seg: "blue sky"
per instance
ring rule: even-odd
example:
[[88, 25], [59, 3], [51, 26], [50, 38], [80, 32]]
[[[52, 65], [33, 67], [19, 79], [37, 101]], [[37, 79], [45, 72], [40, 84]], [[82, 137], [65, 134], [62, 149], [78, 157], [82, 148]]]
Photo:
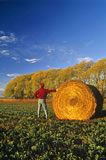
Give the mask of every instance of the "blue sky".
[[39, 70], [47, 70], [50, 68], [65, 68], [69, 66], [73, 66], [74, 64], [78, 63], [83, 60], [89, 61], [90, 60], [97, 61], [102, 58], [106, 57], [106, 0], [0, 0], [0, 91], [3, 91], [7, 83], [16, 76], [24, 74], [36, 72]]

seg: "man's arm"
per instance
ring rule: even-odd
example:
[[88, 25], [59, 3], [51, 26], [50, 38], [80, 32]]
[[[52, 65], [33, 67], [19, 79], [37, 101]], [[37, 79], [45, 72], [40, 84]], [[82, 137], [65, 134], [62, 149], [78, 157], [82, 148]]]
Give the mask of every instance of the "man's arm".
[[48, 90], [48, 88], [46, 91], [47, 93], [56, 92], [56, 89], [52, 90]]
[[38, 96], [39, 90], [38, 92], [38, 89], [34, 94], [34, 96], [37, 100]]

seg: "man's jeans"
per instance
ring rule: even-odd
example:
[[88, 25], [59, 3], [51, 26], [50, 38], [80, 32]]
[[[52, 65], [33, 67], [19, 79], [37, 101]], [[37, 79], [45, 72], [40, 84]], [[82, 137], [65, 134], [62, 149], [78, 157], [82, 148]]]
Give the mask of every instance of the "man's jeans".
[[40, 117], [41, 105], [43, 107], [46, 118], [47, 119], [48, 118], [48, 114], [47, 109], [46, 100], [44, 99], [38, 99], [38, 119]]

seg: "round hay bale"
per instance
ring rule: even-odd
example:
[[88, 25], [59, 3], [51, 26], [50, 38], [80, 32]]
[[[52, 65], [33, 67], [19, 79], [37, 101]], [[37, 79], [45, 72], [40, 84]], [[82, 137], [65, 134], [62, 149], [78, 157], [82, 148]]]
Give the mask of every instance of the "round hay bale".
[[[93, 93], [94, 91], [93, 87], [87, 85], [81, 81], [77, 80], [72, 80], [70, 81], [64, 82], [59, 88], [57, 92], [54, 94], [53, 101], [53, 108], [57, 118], [60, 119], [77, 120], [89, 120], [95, 113], [97, 105], [97, 102], [95, 94]], [[99, 108], [101, 108], [100, 106]]]

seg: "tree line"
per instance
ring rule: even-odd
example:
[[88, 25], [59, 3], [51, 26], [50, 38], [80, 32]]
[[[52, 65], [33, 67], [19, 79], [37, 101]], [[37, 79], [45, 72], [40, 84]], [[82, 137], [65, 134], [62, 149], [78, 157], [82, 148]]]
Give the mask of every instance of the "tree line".
[[[88, 61], [90, 62], [83, 61], [78, 64], [76, 64], [72, 67], [73, 66], [70, 66], [64, 69], [52, 69], [52, 68], [46, 71], [40, 70], [37, 72], [30, 74], [22, 75], [15, 78], [8, 83], [5, 89], [4, 94], [5, 97], [25, 98], [33, 98], [33, 95], [35, 91], [39, 88], [40, 83], [44, 83], [45, 84], [45, 88], [51, 89], [55, 89], [59, 87], [62, 83], [69, 80], [78, 79], [84, 82], [84, 83], [92, 85], [96, 87], [101, 93], [103, 97], [106, 97], [106, 58], [103, 58], [94, 63], [93, 61]], [[52, 96], [52, 94], [48, 96]]]

